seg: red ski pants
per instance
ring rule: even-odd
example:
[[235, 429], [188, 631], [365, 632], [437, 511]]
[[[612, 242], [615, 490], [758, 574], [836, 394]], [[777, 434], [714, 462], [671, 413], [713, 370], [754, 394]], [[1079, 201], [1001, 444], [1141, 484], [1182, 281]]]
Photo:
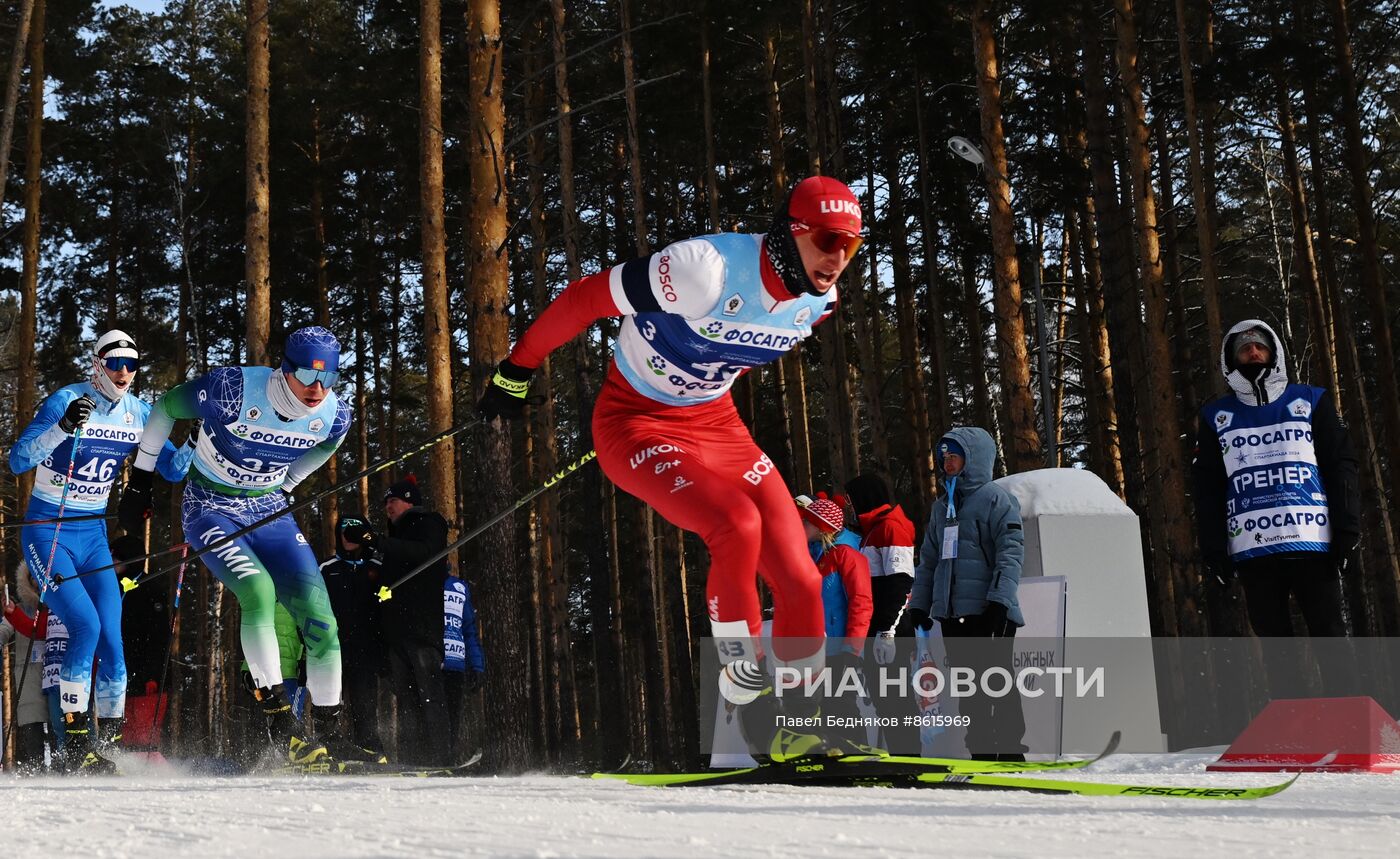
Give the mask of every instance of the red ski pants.
[[[757, 446], [727, 394], [713, 402], [671, 407], [640, 395], [612, 368], [596, 403], [592, 426], [600, 466], [613, 483], [648, 504], [668, 521], [701, 537], [712, 555], [707, 584], [708, 616], [715, 622], [745, 620], [755, 640], [761, 635], [761, 617], [755, 574], [762, 575], [774, 598], [773, 636], [779, 659], [797, 658], [819, 645], [824, 632], [821, 596], [821, 578], [807, 550], [804, 531], [791, 493], [771, 461]], [[802, 638], [786, 646], [777, 639]]]

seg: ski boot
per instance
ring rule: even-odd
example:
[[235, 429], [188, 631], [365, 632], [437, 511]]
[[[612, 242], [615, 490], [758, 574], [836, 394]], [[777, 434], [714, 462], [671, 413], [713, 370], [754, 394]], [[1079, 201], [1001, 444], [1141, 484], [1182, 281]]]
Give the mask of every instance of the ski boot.
[[769, 684], [752, 701], [739, 706], [739, 727], [751, 754], [759, 763], [778, 763], [801, 757], [884, 754], [881, 750], [851, 741], [825, 725], [822, 717], [820, 696], [803, 695], [800, 690], [790, 690], [780, 699]]
[[361, 746], [345, 736], [339, 729], [338, 725], [341, 709], [340, 705], [313, 706], [315, 735], [327, 750], [331, 760], [341, 762], [356, 762], [372, 764], [388, 764], [388, 759], [385, 753]]
[[69, 774], [88, 775], [113, 775], [117, 773], [117, 766], [113, 761], [99, 753], [93, 738], [88, 714], [84, 712], [67, 712], [63, 714], [65, 734], [63, 755], [65, 772]]
[[286, 753], [290, 763], [301, 765], [321, 762], [325, 762], [329, 754], [325, 745], [316, 741], [294, 715], [281, 683], [269, 688], [257, 688], [253, 690], [253, 695], [267, 722], [267, 727], [275, 748]]
[[124, 716], [99, 719], [98, 732], [98, 748], [106, 754], [119, 748], [122, 742], [125, 721]]

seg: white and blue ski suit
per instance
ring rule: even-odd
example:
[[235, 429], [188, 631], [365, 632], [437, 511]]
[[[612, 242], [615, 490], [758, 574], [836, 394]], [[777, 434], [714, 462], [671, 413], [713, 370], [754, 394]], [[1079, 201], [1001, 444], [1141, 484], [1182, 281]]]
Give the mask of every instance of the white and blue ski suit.
[[[76, 573], [112, 566], [105, 519], [87, 519], [71, 522], [25, 525], [21, 531], [21, 550], [28, 569], [41, 589], [52, 614], [61, 617], [71, 635], [58, 678], [63, 712], [87, 711], [95, 657], [97, 661], [96, 698], [98, 718], [117, 718], [124, 713], [126, 671], [121, 636], [121, 589], [113, 569], [74, 579]], [[61, 506], [64, 520], [104, 513], [120, 466], [140, 443], [152, 406], [128, 392], [115, 402], [106, 398], [90, 381], [66, 386], [46, 398], [9, 453], [10, 468], [16, 475], [35, 469], [35, 482], [25, 514], [26, 521], [58, 519]], [[166, 443], [160, 447], [157, 467], [168, 480], [179, 481], [188, 469], [192, 451]], [[85, 395], [96, 403], [88, 421], [74, 434], [64, 432], [58, 425], [70, 403]], [[72, 481], [65, 480], [70, 460], [72, 464]], [[52, 577], [55, 573], [65, 580], [56, 586]]]

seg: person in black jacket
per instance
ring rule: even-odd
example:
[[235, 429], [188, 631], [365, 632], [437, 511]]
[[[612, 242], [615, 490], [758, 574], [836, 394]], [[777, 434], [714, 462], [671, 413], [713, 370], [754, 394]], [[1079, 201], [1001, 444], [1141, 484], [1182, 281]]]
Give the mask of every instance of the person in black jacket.
[[[147, 682], [160, 680], [170, 632], [170, 610], [164, 581], [159, 588], [139, 588], [123, 597], [122, 616], [122, 633], [128, 680], [128, 696], [145, 695]], [[132, 534], [126, 534], [111, 541], [110, 548], [118, 578], [138, 579], [146, 570], [144, 540]]]
[[1361, 524], [1357, 458], [1330, 396], [1323, 388], [1289, 382], [1282, 343], [1268, 324], [1251, 318], [1234, 325], [1221, 345], [1220, 368], [1233, 392], [1201, 408], [1192, 472], [1199, 541], [1208, 583], [1228, 588], [1237, 576], [1244, 589], [1250, 626], [1258, 637], [1293, 636], [1289, 597], [1296, 601], [1311, 637], [1346, 635], [1340, 585], [1358, 546]]
[[[434, 731], [444, 731], [448, 722], [442, 665], [444, 657], [444, 585], [449, 569], [445, 558], [405, 583], [393, 587], [392, 598], [381, 604], [381, 622], [394, 694], [398, 705], [398, 762], [431, 766], [446, 763], [447, 739], [434, 740]], [[447, 546], [448, 524], [440, 514], [421, 508], [422, 491], [412, 475], [391, 485], [383, 499], [388, 523], [387, 536], [379, 537], [366, 524], [341, 531], [346, 547], [367, 546], [381, 558], [383, 582], [391, 585]]]
[[347, 546], [345, 534], [359, 535], [368, 522], [362, 515], [343, 515], [337, 524], [337, 553], [320, 567], [339, 630], [344, 688], [342, 698], [349, 712], [352, 738], [356, 745], [378, 752], [384, 748], [378, 729], [377, 708], [380, 672], [385, 663], [377, 592], [380, 586], [388, 583], [383, 580], [380, 560], [366, 547], [357, 543]]

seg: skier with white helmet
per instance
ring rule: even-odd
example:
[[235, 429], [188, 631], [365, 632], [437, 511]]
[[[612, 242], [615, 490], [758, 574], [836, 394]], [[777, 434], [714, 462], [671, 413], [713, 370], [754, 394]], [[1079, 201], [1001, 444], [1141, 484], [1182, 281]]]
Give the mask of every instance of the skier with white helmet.
[[[121, 634], [121, 590], [115, 573], [109, 569], [95, 575], [72, 578], [78, 572], [112, 566], [104, 512], [121, 465], [141, 441], [153, 407], [130, 393], [141, 359], [134, 340], [122, 330], [110, 330], [98, 338], [92, 355], [90, 380], [65, 386], [46, 398], [9, 453], [9, 464], [15, 474], [36, 470], [33, 490], [26, 511], [27, 524], [21, 530], [21, 552], [52, 613], [63, 619], [71, 635], [59, 674], [61, 705], [68, 739], [64, 754], [71, 770], [97, 773], [115, 771], [102, 749], [120, 736], [127, 680]], [[185, 447], [178, 451], [163, 436], [152, 448], [152, 462], [169, 481], [182, 479], [193, 451]], [[97, 716], [102, 726], [102, 748], [91, 737], [88, 714], [95, 656], [98, 662], [95, 690]]]

